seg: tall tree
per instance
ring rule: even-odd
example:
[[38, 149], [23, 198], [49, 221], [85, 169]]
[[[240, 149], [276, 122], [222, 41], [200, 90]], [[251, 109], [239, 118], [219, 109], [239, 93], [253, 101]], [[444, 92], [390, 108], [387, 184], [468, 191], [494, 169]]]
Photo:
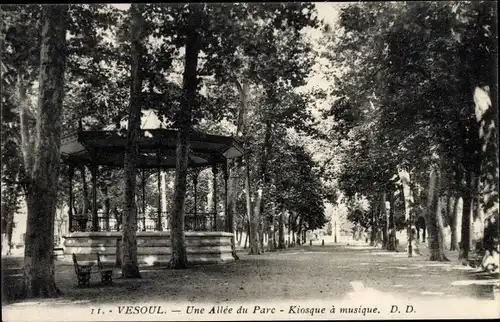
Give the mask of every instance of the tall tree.
[[[409, 165], [409, 171], [419, 186], [424, 186], [431, 163], [432, 146], [444, 161], [441, 171], [448, 176], [453, 173], [462, 178], [456, 190], [463, 197], [462, 240], [460, 257], [467, 259], [470, 240], [470, 214], [477, 191], [477, 178], [483, 170], [481, 165], [484, 155], [480, 148], [479, 125], [474, 117], [471, 100], [475, 88], [492, 83], [493, 56], [491, 51], [494, 47], [493, 27], [494, 13], [490, 2], [448, 2], [444, 3], [371, 3], [350, 5], [342, 12], [340, 22], [345, 29], [339, 29], [340, 36], [336, 38], [337, 43], [334, 60], [343, 68], [341, 86], [337, 92], [340, 102], [348, 102], [343, 106], [360, 114], [376, 116], [374, 133], [385, 140], [391, 158], [397, 161], [399, 166]], [[393, 168], [384, 166], [383, 171], [394, 172]], [[429, 236], [432, 241], [436, 236]]]
[[[43, 6], [42, 11], [42, 23], [40, 64], [38, 114], [37, 112], [35, 143], [32, 153], [25, 153], [25, 166], [29, 182], [26, 193], [28, 210], [24, 262], [24, 295], [28, 297], [53, 297], [60, 292], [55, 283], [53, 254], [54, 230], [54, 220], [57, 195], [57, 183], [60, 165], [60, 147], [62, 127], [61, 119], [66, 55], [66, 34], [68, 22], [68, 8], [65, 4], [55, 6]], [[27, 138], [23, 136], [23, 143], [28, 143]]]
[[138, 157], [138, 144], [140, 137], [142, 78], [143, 76], [143, 64], [142, 60], [144, 31], [144, 23], [142, 5], [132, 4], [130, 8], [130, 13], [131, 25], [130, 29], [131, 45], [131, 77], [130, 98], [128, 114], [127, 149], [125, 154], [124, 165], [124, 206], [122, 236], [122, 250], [121, 254], [122, 266], [122, 275], [126, 278], [141, 278], [137, 258], [137, 241], [136, 237], [137, 225], [136, 182], [136, 164]]
[[170, 263], [171, 267], [176, 268], [187, 268], [187, 257], [184, 233], [184, 212], [186, 189], [186, 183], [189, 148], [189, 139], [192, 129], [192, 112], [195, 107], [198, 82], [197, 77], [198, 56], [201, 48], [200, 43], [199, 25], [201, 18], [201, 12], [203, 5], [197, 4], [190, 4], [186, 27], [187, 29], [185, 37], [185, 52], [183, 81], [180, 111], [177, 118], [178, 134], [176, 152], [176, 172], [174, 184], [174, 193], [170, 223], [172, 256]]

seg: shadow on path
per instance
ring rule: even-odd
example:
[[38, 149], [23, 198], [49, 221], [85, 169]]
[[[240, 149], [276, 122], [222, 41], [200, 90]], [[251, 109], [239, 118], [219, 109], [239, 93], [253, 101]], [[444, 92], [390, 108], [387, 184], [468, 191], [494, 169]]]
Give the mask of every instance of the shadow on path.
[[[97, 275], [91, 277], [91, 288], [78, 288], [73, 267], [56, 262], [56, 283], [63, 293], [60, 298], [35, 301], [34, 304], [49, 304], [53, 305], [101, 303], [136, 303], [148, 301], [225, 303], [232, 302], [287, 300], [342, 299], [353, 295], [353, 285], [362, 285], [361, 289], [384, 293], [399, 299], [457, 298], [492, 299], [492, 286], [494, 279], [498, 280], [498, 275], [478, 273], [453, 261], [444, 263], [427, 261], [424, 256], [408, 258], [404, 252], [395, 253], [368, 246], [329, 244], [323, 246], [309, 245], [256, 255], [249, 255], [244, 251], [239, 250], [240, 260], [224, 264], [198, 265], [186, 270], [175, 270], [149, 266], [141, 267], [142, 279], [128, 280], [119, 278], [116, 270], [113, 286], [101, 285]], [[22, 281], [22, 257], [2, 257], [2, 288], [4, 303], [20, 305], [27, 302], [16, 300], [12, 297]]]

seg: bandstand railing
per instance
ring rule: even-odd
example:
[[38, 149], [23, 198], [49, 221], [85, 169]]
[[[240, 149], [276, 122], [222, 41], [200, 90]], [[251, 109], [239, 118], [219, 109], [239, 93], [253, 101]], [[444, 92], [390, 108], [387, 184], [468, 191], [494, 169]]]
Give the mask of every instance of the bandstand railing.
[[[185, 215], [185, 231], [225, 231], [224, 217], [223, 213], [218, 216], [215, 224], [213, 212], [187, 212]], [[108, 219], [103, 212], [98, 212], [98, 216], [97, 220], [98, 226], [98, 230], [93, 230], [92, 221], [90, 217], [86, 218], [76, 216], [73, 220], [73, 232], [84, 232], [99, 231], [103, 232], [108, 231], [121, 231], [122, 223], [112, 214]], [[137, 221], [138, 231], [159, 231], [158, 227], [157, 218], [150, 215], [145, 216], [139, 211]], [[168, 231], [169, 227], [168, 223], [170, 219], [170, 214], [166, 212], [161, 212], [162, 224], [161, 231]]]

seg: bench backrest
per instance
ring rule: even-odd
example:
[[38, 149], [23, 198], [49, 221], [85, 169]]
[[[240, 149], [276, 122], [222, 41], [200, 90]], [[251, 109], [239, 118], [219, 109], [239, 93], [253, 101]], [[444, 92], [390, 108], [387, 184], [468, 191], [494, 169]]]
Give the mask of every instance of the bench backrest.
[[74, 268], [77, 275], [80, 271], [78, 263], [76, 257], [76, 256], [73, 252], [72, 257], [74, 265]]
[[96, 253], [97, 258], [97, 262], [99, 270], [102, 270], [103, 269], [103, 265], [100, 259], [100, 254], [98, 253]]

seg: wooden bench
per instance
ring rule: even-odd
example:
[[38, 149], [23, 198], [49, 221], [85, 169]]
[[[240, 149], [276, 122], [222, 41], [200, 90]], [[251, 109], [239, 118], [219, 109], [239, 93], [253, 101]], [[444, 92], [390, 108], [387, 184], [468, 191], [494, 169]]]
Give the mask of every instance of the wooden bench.
[[99, 272], [101, 275], [101, 282], [105, 284], [111, 284], [112, 282], [112, 278], [113, 270], [111, 269], [105, 269], [100, 259], [100, 256], [98, 252], [97, 255], [97, 261]]
[[112, 284], [112, 279], [113, 269], [105, 269], [100, 259], [99, 253], [96, 253], [97, 259], [97, 270], [92, 270], [95, 266], [93, 262], [85, 265], [79, 264], [74, 253], [72, 255], [75, 271], [78, 281], [78, 286], [82, 286], [86, 287], [90, 286], [90, 280], [91, 274], [98, 273], [101, 275], [101, 282], [104, 284]]
[[75, 271], [78, 281], [78, 286], [86, 286], [86, 287], [90, 286], [90, 280], [91, 272], [93, 264], [83, 265], [78, 263], [76, 257], [76, 256], [73, 252], [72, 257]]

